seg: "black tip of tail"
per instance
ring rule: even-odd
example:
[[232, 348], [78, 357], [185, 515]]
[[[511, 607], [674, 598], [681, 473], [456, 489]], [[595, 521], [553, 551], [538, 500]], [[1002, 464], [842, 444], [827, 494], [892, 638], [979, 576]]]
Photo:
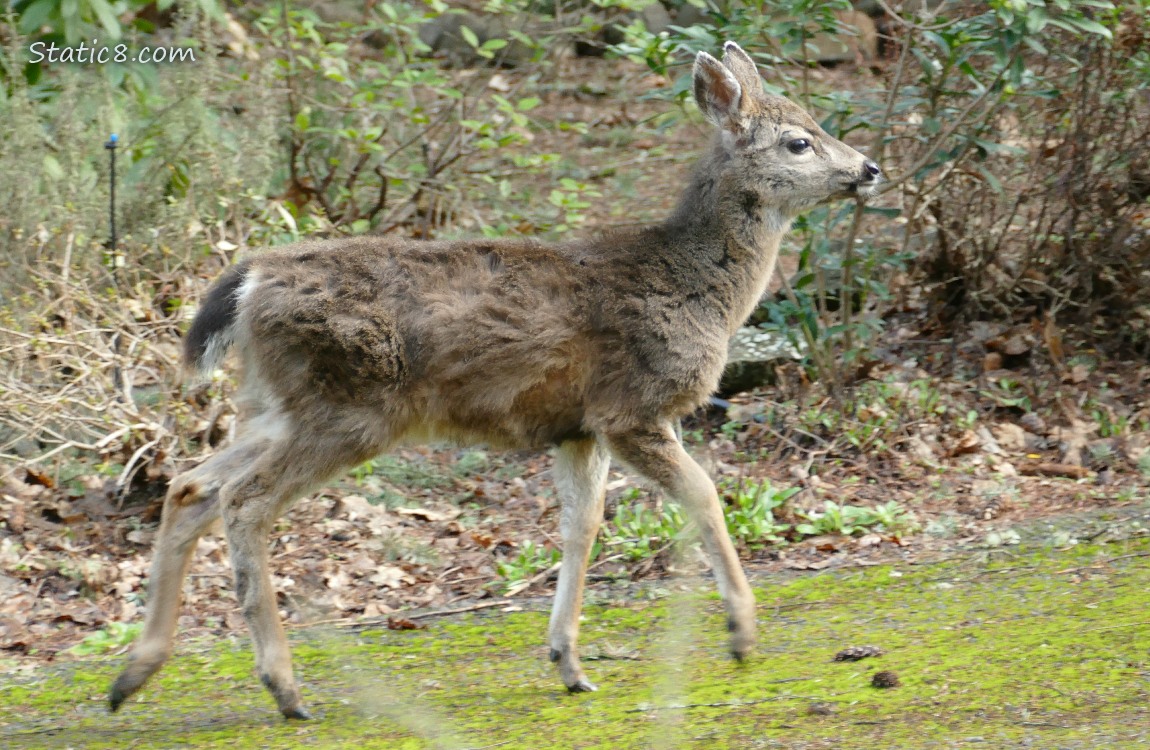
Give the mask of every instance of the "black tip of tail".
[[209, 291], [184, 338], [183, 353], [185, 366], [191, 369], [198, 369], [212, 338], [231, 327], [235, 322], [238, 299], [236, 294], [246, 275], [248, 263], [240, 263], [227, 268]]

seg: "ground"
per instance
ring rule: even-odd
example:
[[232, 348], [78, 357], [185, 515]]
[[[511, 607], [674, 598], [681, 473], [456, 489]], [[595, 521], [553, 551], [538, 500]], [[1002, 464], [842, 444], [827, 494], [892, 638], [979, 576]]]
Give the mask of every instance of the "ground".
[[[601, 688], [594, 694], [568, 695], [559, 685], [542, 647], [546, 600], [529, 599], [482, 611], [422, 619], [427, 629], [403, 630], [346, 622], [292, 630], [296, 665], [317, 720], [307, 724], [284, 722], [252, 675], [250, 645], [242, 634], [183, 640], [169, 667], [117, 715], [108, 715], [104, 696], [121, 658], [82, 658], [7, 676], [0, 694], [0, 741], [8, 748], [386, 747], [393, 748], [871, 747], [1124, 748], [1150, 745], [1150, 715], [1146, 710], [1149, 623], [1144, 620], [1143, 592], [1150, 581], [1149, 507], [1139, 504], [1111, 511], [1053, 518], [1021, 528], [1022, 543], [1011, 550], [949, 551], [927, 560], [893, 552], [883, 564], [819, 572], [754, 572], [761, 628], [761, 648], [745, 665], [726, 658], [718, 603], [705, 581], [685, 576], [646, 585], [598, 585], [590, 593], [583, 634], [588, 670]], [[859, 645], [877, 645], [883, 654], [857, 662], [832, 660], [838, 650]], [[884, 689], [872, 686], [873, 674], [894, 671], [900, 685]], [[1094, 541], [1051, 547], [1056, 532]]]

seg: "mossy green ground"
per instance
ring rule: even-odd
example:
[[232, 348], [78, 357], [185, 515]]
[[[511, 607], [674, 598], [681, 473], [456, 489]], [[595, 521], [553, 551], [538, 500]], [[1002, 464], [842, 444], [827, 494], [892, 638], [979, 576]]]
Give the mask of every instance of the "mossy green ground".
[[[723, 622], [716, 597], [676, 582], [625, 596], [593, 591], [581, 635], [589, 674], [601, 687], [596, 694], [568, 695], [558, 684], [544, 649], [545, 611], [491, 612], [434, 620], [425, 632], [318, 627], [293, 632], [297, 670], [315, 722], [283, 722], [253, 675], [247, 640], [183, 642], [167, 668], [116, 716], [107, 714], [103, 698], [121, 658], [88, 658], [0, 682], [0, 748], [610, 748], [773, 747], [800, 748], [1122, 748], [1149, 747], [1150, 618], [1145, 611], [1150, 573], [1150, 539], [1058, 550], [973, 553], [947, 562], [758, 578], [761, 648], [747, 664], [735, 664], [725, 656]], [[840, 647], [878, 644], [887, 654], [855, 664], [831, 661]], [[877, 670], [897, 671], [902, 686], [882, 691], [869, 685]]]

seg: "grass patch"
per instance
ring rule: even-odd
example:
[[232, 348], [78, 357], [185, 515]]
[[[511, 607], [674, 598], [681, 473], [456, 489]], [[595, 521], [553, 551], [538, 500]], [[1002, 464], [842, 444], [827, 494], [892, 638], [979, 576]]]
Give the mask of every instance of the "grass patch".
[[[103, 694], [120, 660], [96, 657], [6, 679], [0, 700], [0, 743], [7, 747], [345, 747], [383, 748], [480, 747], [502, 742], [506, 748], [821, 747], [943, 748], [977, 736], [988, 747], [1132, 748], [1150, 739], [1147, 699], [1144, 598], [1150, 541], [1141, 539], [1104, 545], [1081, 545], [1066, 553], [1034, 548], [1006, 559], [986, 553], [942, 564], [885, 566], [846, 572], [781, 576], [759, 583], [762, 647], [744, 666], [726, 659], [721, 614], [716, 598], [675, 581], [665, 584], [675, 592], [657, 602], [617, 599], [588, 609], [583, 629], [588, 672], [602, 687], [598, 694], [566, 695], [544, 655], [545, 611], [477, 615], [435, 625], [428, 631], [309, 629], [293, 633], [297, 666], [306, 698], [320, 718], [306, 725], [283, 723], [254, 677], [247, 639], [185, 642], [161, 677], [114, 717], [105, 713]], [[882, 646], [886, 655], [855, 664], [830, 661], [837, 649], [866, 643]], [[903, 686], [888, 691], [872, 688], [869, 679], [878, 670], [897, 671]]]

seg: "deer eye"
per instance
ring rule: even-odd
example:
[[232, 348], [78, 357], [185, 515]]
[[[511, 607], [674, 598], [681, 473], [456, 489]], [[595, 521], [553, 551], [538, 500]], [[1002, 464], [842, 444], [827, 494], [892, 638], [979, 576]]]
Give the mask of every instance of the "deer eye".
[[812, 147], [809, 140], [801, 138], [790, 140], [786, 145], [788, 149], [795, 154], [800, 154]]

